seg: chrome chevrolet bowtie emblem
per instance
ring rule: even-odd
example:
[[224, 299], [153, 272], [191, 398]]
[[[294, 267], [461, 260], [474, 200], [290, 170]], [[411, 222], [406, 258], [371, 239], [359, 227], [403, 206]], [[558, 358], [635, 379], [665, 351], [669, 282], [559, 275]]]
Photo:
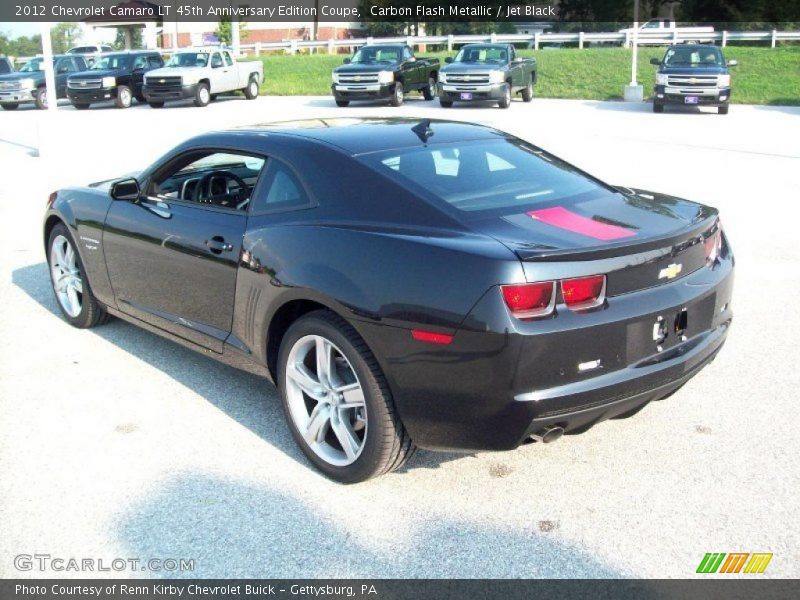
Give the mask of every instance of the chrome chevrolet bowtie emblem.
[[161, 79], [160, 78], [159, 83], [165, 83], [165, 79]]
[[678, 263], [673, 263], [660, 270], [658, 277], [660, 279], [672, 279], [676, 277], [682, 270], [682, 264]]
[[361, 76], [358, 76], [358, 75], [354, 77], [354, 81], [361, 81]]
[[688, 79], [689, 83], [693, 84], [697, 83], [697, 79], [693, 77], [692, 77]]

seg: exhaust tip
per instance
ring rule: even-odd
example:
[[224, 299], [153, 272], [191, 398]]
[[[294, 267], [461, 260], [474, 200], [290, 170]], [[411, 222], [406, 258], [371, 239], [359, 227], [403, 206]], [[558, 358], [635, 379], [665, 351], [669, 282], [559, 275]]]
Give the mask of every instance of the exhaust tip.
[[557, 426], [543, 428], [530, 436], [532, 440], [546, 444], [556, 441], [565, 433], [563, 427]]

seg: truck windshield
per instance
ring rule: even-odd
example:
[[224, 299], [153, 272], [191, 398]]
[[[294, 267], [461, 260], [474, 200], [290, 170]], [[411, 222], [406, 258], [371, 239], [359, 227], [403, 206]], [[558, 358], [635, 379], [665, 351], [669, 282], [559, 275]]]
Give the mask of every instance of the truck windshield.
[[166, 65], [168, 67], [207, 67], [209, 60], [209, 54], [207, 53], [197, 52], [199, 53], [180, 53], [173, 55]]
[[455, 62], [479, 63], [492, 64], [504, 63], [508, 61], [508, 52], [506, 48], [494, 47], [465, 47], [457, 54]]
[[724, 61], [720, 51], [714, 47], [675, 47], [667, 50], [663, 62], [665, 66], [695, 66], [699, 67], [708, 66], [724, 66]]
[[563, 201], [590, 192], [607, 194], [610, 190], [565, 162], [519, 140], [510, 139], [494, 141], [474, 141], [384, 152], [367, 155], [362, 159], [373, 168], [411, 189], [420, 188], [460, 211], [483, 213], [495, 211], [499, 214], [523, 211], [539, 205]]
[[106, 55], [98, 59], [91, 68], [94, 70], [125, 69], [129, 66], [131, 59], [130, 55], [122, 54], [114, 54], [110, 55]]
[[352, 58], [352, 63], [364, 63], [368, 64], [379, 63], [396, 63], [400, 61], [402, 52], [400, 48], [392, 47], [367, 46], [361, 48]]
[[44, 60], [39, 58], [28, 61], [18, 72], [36, 72], [41, 71], [45, 68], [43, 64]]

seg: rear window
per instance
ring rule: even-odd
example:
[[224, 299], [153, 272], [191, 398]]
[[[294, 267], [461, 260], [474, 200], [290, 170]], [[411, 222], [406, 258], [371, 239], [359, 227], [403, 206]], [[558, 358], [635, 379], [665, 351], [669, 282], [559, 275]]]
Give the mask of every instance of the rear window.
[[570, 165], [519, 140], [498, 140], [439, 145], [365, 155], [362, 159], [373, 168], [411, 189], [423, 189], [451, 207], [466, 212], [496, 212], [500, 214], [518, 211], [544, 204], [549, 205], [586, 194], [608, 193], [610, 189], [588, 177]]
[[5, 58], [0, 58], [0, 74], [6, 74], [10, 72], [11, 72], [11, 66], [9, 60]]

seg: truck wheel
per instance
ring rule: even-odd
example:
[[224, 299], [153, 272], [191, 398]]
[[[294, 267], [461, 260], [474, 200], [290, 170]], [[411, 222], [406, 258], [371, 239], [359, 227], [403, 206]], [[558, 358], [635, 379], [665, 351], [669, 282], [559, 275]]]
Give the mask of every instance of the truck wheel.
[[123, 85], [118, 87], [117, 96], [115, 100], [115, 104], [117, 108], [128, 108], [131, 106], [133, 98], [131, 90], [129, 87]]
[[14, 110], [18, 109], [19, 105], [18, 103], [4, 103], [0, 105], [5, 110], [13, 111]]
[[146, 103], [146, 100], [144, 96], [140, 94], [134, 96], [137, 102], [142, 104]]
[[249, 100], [253, 100], [257, 98], [259, 94], [259, 86], [257, 78], [251, 77], [246, 88], [243, 90], [245, 97]]
[[39, 87], [35, 93], [35, 106], [39, 109], [47, 109], [47, 92], [45, 87]]
[[91, 104], [87, 103], [77, 103], [73, 102], [72, 104], [76, 110], [85, 110], [89, 108]]
[[654, 102], [653, 105], [653, 112], [656, 113], [663, 113], [664, 111], [664, 105], [660, 103]]
[[402, 466], [414, 452], [415, 447], [400, 419], [387, 382], [373, 354], [358, 333], [338, 315], [326, 310], [311, 312], [293, 323], [282, 338], [278, 359], [278, 387], [289, 428], [297, 444], [315, 467], [332, 479], [341, 483], [355, 483], [390, 472]]
[[729, 108], [726, 104], [725, 106], [722, 106], [718, 107], [718, 114], [723, 115], [727, 115], [729, 110]]
[[511, 87], [507, 82], [504, 86], [503, 97], [498, 103], [499, 108], [504, 109], [510, 108], [511, 100]]
[[194, 103], [195, 107], [206, 107], [210, 103], [211, 97], [210, 90], [208, 84], [204, 83], [200, 83], [197, 88]]
[[339, 107], [345, 107], [349, 106], [350, 102], [351, 101], [343, 100], [335, 100], [336, 105]]
[[404, 101], [404, 91], [402, 82], [397, 82], [394, 87], [393, 93], [390, 101], [390, 105], [394, 107], [398, 107], [402, 105]]
[[522, 98], [524, 102], [531, 102], [534, 96], [533, 85], [532, 80], [522, 91]]
[[150, 107], [155, 109], [159, 109], [164, 107], [165, 103], [164, 101], [152, 101], [148, 103]]
[[452, 101], [448, 101], [440, 98], [440, 106], [444, 108], [450, 108], [454, 105]]
[[424, 99], [427, 101], [433, 100], [436, 96], [436, 81], [433, 77], [429, 77], [428, 82], [428, 86], [422, 89]]

